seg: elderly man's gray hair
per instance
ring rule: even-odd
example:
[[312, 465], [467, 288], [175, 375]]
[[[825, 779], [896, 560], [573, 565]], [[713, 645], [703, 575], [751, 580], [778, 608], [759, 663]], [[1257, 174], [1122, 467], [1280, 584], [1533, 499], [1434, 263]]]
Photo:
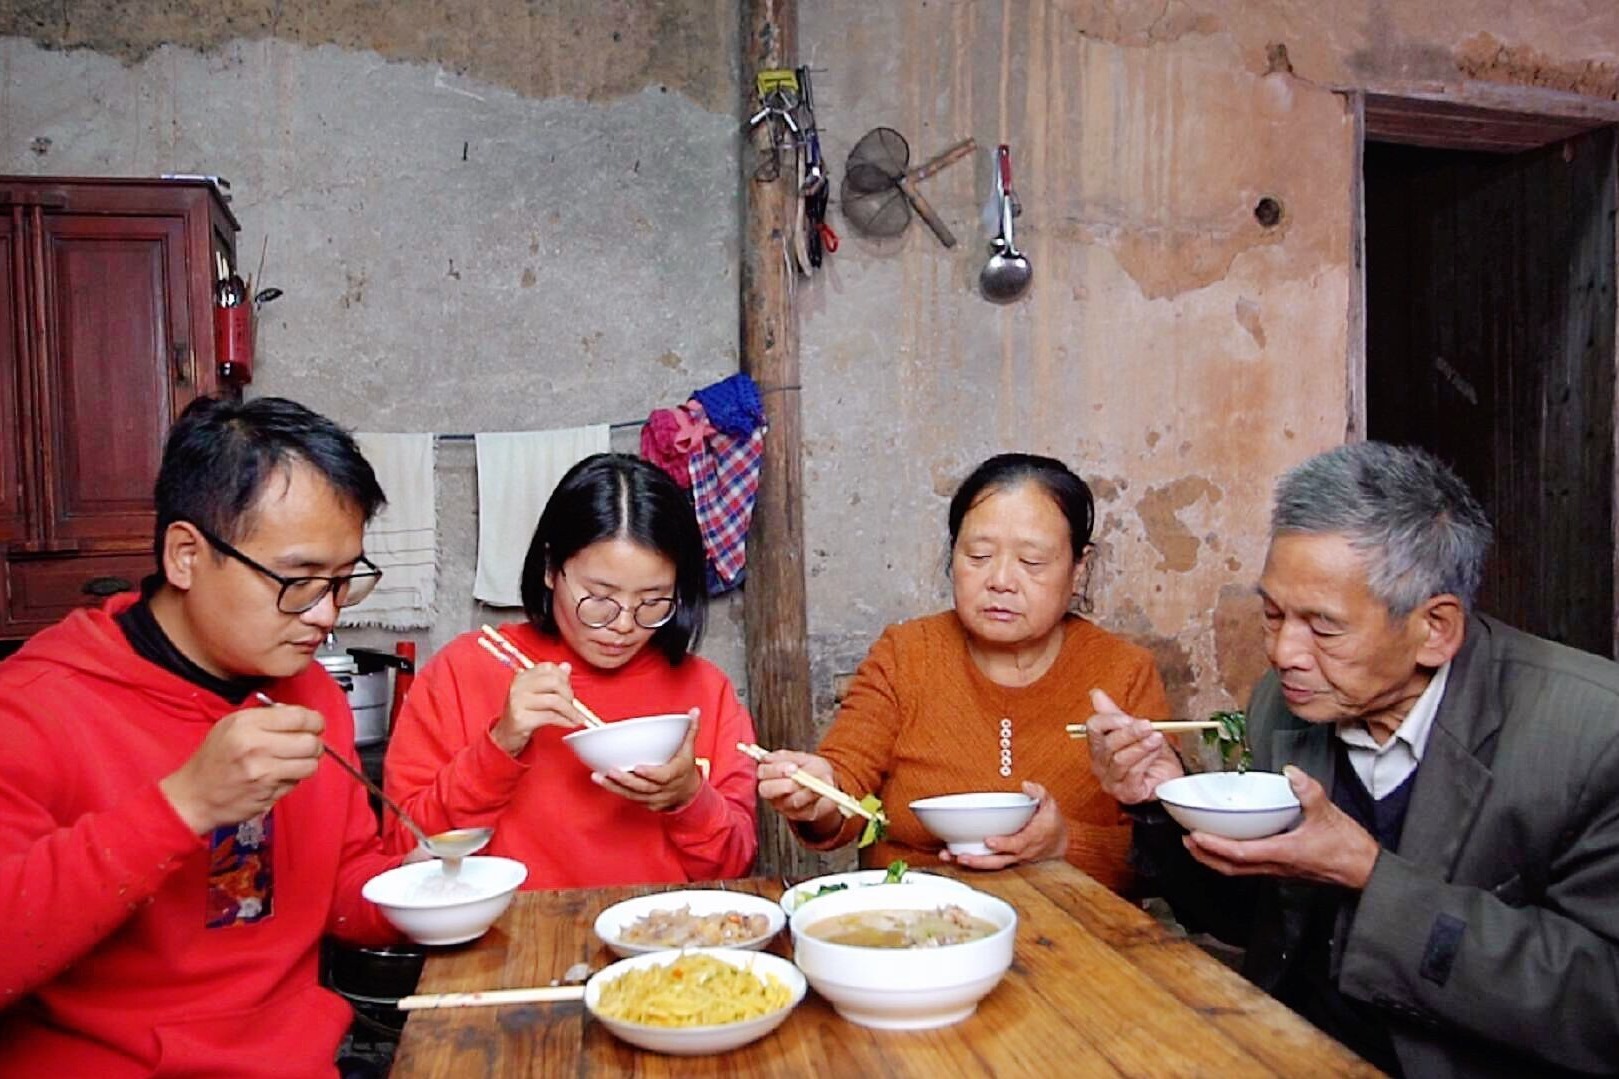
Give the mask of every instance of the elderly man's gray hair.
[[1363, 556], [1371, 591], [1397, 617], [1403, 617], [1432, 596], [1453, 593], [1469, 611], [1476, 599], [1492, 529], [1484, 511], [1463, 482], [1449, 467], [1425, 450], [1370, 441], [1343, 445], [1309, 459], [1283, 476], [1277, 487], [1271, 526], [1272, 537], [1289, 533], [1344, 535]]

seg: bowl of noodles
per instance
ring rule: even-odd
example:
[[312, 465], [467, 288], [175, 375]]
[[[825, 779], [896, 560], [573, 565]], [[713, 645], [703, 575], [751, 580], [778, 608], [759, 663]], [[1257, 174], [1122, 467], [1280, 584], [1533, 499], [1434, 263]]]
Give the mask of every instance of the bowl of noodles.
[[628, 1043], [647, 1050], [674, 1055], [701, 1055], [727, 1051], [751, 1043], [776, 1029], [806, 994], [806, 977], [790, 961], [768, 953], [731, 949], [695, 949], [646, 953], [617, 961], [593, 975], [585, 986], [585, 1006], [613, 1035]]

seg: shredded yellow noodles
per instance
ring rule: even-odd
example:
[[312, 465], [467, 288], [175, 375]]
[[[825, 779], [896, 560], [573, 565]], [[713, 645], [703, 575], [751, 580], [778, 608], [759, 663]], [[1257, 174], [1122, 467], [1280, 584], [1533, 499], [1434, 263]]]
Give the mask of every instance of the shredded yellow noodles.
[[785, 1007], [791, 998], [788, 988], [772, 974], [761, 975], [705, 954], [683, 954], [671, 963], [633, 969], [602, 986], [596, 1011], [609, 1018], [659, 1027], [688, 1027], [720, 1025], [758, 1018]]

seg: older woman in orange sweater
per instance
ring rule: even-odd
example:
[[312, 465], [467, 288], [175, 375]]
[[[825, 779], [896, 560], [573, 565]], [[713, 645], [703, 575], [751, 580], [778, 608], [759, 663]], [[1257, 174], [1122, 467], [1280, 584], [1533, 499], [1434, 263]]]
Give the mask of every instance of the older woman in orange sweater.
[[[1070, 613], [1091, 553], [1094, 502], [1088, 486], [1059, 460], [1026, 454], [1003, 454], [985, 461], [966, 479], [949, 504], [949, 528], [954, 609], [888, 627], [863, 661], [818, 754], [774, 751], [758, 766], [759, 796], [790, 820], [804, 844], [819, 851], [841, 847], [859, 835], [861, 818], [844, 819], [832, 803], [789, 778], [800, 767], [854, 794], [878, 793], [891, 821], [886, 838], [862, 853], [867, 865], [880, 865], [899, 857], [915, 865], [947, 861], [978, 870], [1063, 857], [1116, 891], [1127, 885], [1131, 829], [1116, 803], [1091, 777], [1087, 757], [1066, 737], [1065, 724], [1089, 717], [1089, 690], [1101, 687], [1129, 714], [1160, 719], [1169, 713], [1163, 685], [1149, 653]], [[947, 793], [1020, 789], [1040, 804], [1021, 832], [988, 840], [990, 855], [951, 855], [907, 808], [914, 799]]]

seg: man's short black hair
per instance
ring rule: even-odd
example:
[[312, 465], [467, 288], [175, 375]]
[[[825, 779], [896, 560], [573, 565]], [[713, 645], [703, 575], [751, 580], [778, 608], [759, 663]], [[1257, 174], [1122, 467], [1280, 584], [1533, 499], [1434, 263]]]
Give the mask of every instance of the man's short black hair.
[[160, 575], [162, 571], [164, 536], [169, 525], [182, 520], [192, 522], [228, 542], [236, 542], [253, 528], [252, 511], [266, 483], [297, 461], [311, 466], [369, 521], [387, 501], [373, 471], [351, 436], [330, 420], [293, 401], [273, 396], [238, 402], [201, 396], [187, 407], [169, 432], [154, 492], [156, 523], [154, 546]]

